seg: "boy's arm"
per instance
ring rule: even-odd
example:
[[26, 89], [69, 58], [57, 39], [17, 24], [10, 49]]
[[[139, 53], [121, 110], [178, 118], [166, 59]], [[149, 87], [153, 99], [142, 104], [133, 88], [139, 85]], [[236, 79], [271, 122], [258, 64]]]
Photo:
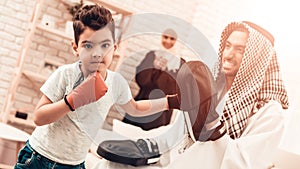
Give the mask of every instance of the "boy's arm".
[[124, 111], [133, 116], [145, 116], [149, 115], [166, 110], [171, 109], [179, 109], [179, 101], [177, 97], [177, 95], [167, 95], [167, 96], [162, 98], [149, 100], [142, 100], [136, 101], [133, 99], [132, 99], [127, 103], [120, 106], [122, 107]]
[[34, 112], [34, 123], [39, 126], [51, 123], [56, 121], [65, 115], [70, 111], [69, 107], [67, 106], [63, 99], [57, 102], [53, 103], [47, 96], [43, 95], [37, 105]]
[[88, 78], [62, 99], [56, 102], [52, 102], [46, 95], [43, 95], [38, 104], [35, 110], [34, 115], [34, 121], [36, 125], [43, 125], [51, 123], [56, 121], [62, 117], [70, 111], [73, 111], [78, 108], [85, 105], [89, 104], [98, 100], [107, 92], [107, 87], [100, 75], [97, 71], [96, 73], [88, 77]]

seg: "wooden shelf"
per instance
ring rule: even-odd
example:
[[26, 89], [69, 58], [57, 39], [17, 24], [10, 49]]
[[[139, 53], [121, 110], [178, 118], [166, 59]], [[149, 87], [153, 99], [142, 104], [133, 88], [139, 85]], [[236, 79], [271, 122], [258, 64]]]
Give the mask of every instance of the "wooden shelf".
[[121, 14], [125, 16], [133, 14], [133, 12], [129, 10], [127, 10], [123, 8], [119, 7], [119, 5], [115, 4], [115, 3], [102, 0], [88, 0], [91, 2], [99, 4], [108, 8], [114, 11], [119, 14]]
[[48, 78], [47, 76], [39, 74], [39, 73], [34, 72], [26, 70], [23, 70], [23, 74], [27, 77], [33, 81], [45, 82]]
[[48, 27], [43, 25], [37, 25], [38, 30], [39, 29], [53, 34], [67, 39], [72, 40], [72, 37], [66, 33], [62, 31], [57, 30], [53, 28]]
[[33, 121], [29, 120], [27, 120], [15, 117], [15, 115], [14, 114], [10, 114], [9, 117], [8, 122], [12, 124], [14, 126], [22, 126], [20, 127], [25, 128], [34, 129], [36, 126]]
[[45, 65], [47, 63], [53, 65], [57, 67], [64, 65], [64, 64], [55, 60], [50, 59], [46, 58], [45, 59]]

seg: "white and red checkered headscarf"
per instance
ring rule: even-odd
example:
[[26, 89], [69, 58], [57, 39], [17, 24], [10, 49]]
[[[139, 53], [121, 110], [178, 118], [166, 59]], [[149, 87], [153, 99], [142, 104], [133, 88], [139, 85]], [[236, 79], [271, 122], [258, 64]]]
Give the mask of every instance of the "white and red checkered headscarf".
[[219, 62], [216, 67], [214, 74], [217, 84], [224, 83], [224, 75], [221, 71], [221, 59], [226, 40], [233, 31], [241, 27], [245, 28], [249, 31], [249, 35], [241, 65], [238, 71], [228, 94], [228, 98], [226, 101], [223, 111], [222, 119], [225, 123], [227, 128], [227, 133], [234, 139], [240, 137], [246, 126], [249, 116], [257, 111], [266, 103], [270, 100], [275, 100], [279, 102], [285, 110], [288, 108], [288, 99], [286, 90], [283, 83], [274, 47], [274, 38], [270, 33], [257, 25], [250, 22], [232, 22], [224, 29], [221, 36], [219, 52]]

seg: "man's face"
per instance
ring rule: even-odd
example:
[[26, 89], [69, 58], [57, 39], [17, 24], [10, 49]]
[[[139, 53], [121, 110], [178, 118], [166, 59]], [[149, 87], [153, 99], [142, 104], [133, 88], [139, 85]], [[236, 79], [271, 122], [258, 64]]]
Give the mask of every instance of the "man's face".
[[225, 73], [226, 77], [235, 77], [240, 67], [245, 50], [246, 45], [248, 37], [248, 33], [240, 31], [233, 31], [228, 38], [225, 43], [225, 47], [222, 56], [222, 71]]
[[112, 39], [112, 34], [108, 27], [105, 27], [101, 29], [96, 31], [95, 31], [89, 28], [86, 29], [79, 37], [78, 48], [77, 46], [73, 44], [73, 48], [79, 57], [82, 63], [81, 69], [83, 73], [87, 75], [91, 73], [96, 72], [97, 70], [101, 71], [105, 71], [111, 63], [114, 51], [115, 51], [116, 47], [114, 44], [113, 37]]
[[162, 35], [162, 41], [161, 42], [164, 47], [164, 48], [169, 49], [170, 49], [174, 46], [176, 42], [176, 38], [169, 35]]

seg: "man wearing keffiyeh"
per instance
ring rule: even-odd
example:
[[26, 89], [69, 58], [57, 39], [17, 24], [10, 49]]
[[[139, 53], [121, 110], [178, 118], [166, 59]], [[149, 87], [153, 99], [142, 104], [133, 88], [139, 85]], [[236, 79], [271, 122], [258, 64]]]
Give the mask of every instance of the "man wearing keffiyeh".
[[216, 73], [217, 82], [219, 89], [220, 97], [225, 94], [226, 99], [222, 117], [222, 120], [226, 125], [228, 134], [234, 139], [240, 137], [247, 125], [248, 119], [260, 109], [265, 104], [271, 100], [278, 101], [284, 109], [288, 109], [288, 102], [287, 93], [283, 84], [274, 48], [274, 39], [271, 34], [259, 26], [249, 22], [233, 22], [226, 27], [223, 32], [221, 38], [221, 44], [219, 50], [219, 60], [218, 71]]
[[218, 63], [213, 73], [217, 86], [219, 103], [216, 110], [221, 117], [220, 120], [226, 125], [227, 134], [215, 141], [203, 142], [196, 142], [181, 156], [171, 164], [169, 168], [196, 168], [229, 169], [235, 168], [252, 169], [262, 168], [267, 169], [274, 161], [274, 155], [278, 149], [279, 144], [284, 130], [284, 123], [285, 109], [289, 107], [287, 93], [282, 80], [274, 46], [274, 39], [271, 34], [259, 26], [250, 22], [245, 21], [241, 22], [233, 22], [226, 26], [221, 35]]

